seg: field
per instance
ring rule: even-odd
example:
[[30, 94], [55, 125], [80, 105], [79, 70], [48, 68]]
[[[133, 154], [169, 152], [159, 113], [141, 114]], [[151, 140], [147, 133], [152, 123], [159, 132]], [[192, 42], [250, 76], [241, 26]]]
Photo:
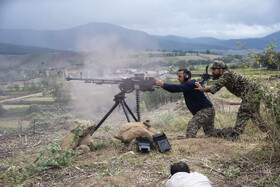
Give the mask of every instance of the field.
[[19, 130], [17, 129], [27, 128], [30, 122], [30, 121], [26, 120], [25, 118], [25, 114], [32, 104], [52, 104], [54, 101], [52, 97], [48, 96], [42, 96], [42, 94], [32, 94], [32, 95], [17, 97], [18, 98], [7, 99], [1, 100], [2, 106], [1, 104], [2, 108], [10, 115], [5, 115], [0, 118], [0, 130], [3, 131], [3, 130], [10, 131], [14, 131]]
[[[196, 138], [190, 139], [178, 139], [177, 136], [184, 136], [188, 121], [193, 117], [186, 108], [184, 101], [180, 99], [174, 102], [170, 102], [171, 96], [165, 96], [164, 102], [159, 105], [150, 107], [154, 102], [141, 103], [141, 121], [150, 120], [154, 128], [166, 134], [173, 150], [161, 154], [156, 147], [148, 153], [138, 152], [135, 141], [125, 145], [113, 137], [127, 121], [121, 107], [117, 107], [114, 111], [102, 125], [92, 136], [96, 148], [85, 154], [75, 154], [71, 151], [62, 153], [59, 146], [69, 132], [71, 125], [75, 119], [91, 119], [97, 124], [114, 104], [114, 95], [120, 92], [117, 86], [87, 84], [80, 82], [65, 82], [69, 88], [66, 92], [71, 94], [71, 98], [68, 104], [59, 105], [58, 101], [49, 94], [44, 96], [40, 93], [17, 97], [6, 100], [6, 96], [1, 98], [1, 109], [3, 113], [0, 119], [0, 186], [116, 186], [120, 187], [137, 186], [164, 186], [170, 175], [170, 164], [180, 161], [188, 163], [192, 172], [196, 171], [207, 176], [214, 186], [220, 187], [229, 186], [280, 186], [280, 155], [274, 149], [266, 134], [261, 132], [250, 120], [247, 125], [245, 131], [236, 142], [228, 139], [206, 137], [201, 128]], [[206, 94], [213, 103], [216, 111], [215, 128], [234, 127], [237, 113], [241, 100], [223, 88], [216, 95]], [[256, 68], [239, 68], [234, 70], [241, 73], [253, 79], [257, 79], [267, 85], [279, 83], [279, 80], [267, 80], [279, 72]], [[141, 61], [141, 63], [148, 63], [162, 60], [175, 62], [179, 60], [200, 60], [213, 59], [222, 56], [205, 54], [198, 56], [192, 53], [182, 57], [154, 57]], [[135, 111], [135, 92], [126, 94], [126, 103]], [[192, 73], [205, 73], [205, 66], [200, 64]], [[262, 104], [262, 114], [266, 121], [272, 120]], [[156, 92], [155, 98], [161, 97], [164, 92]], [[177, 82], [175, 78], [169, 81]], [[130, 61], [139, 62], [139, 59]], [[12, 89], [11, 93], [18, 91]], [[145, 94], [141, 93], [144, 99]], [[207, 84], [212, 84], [211, 80]]]
[[13, 129], [26, 128], [28, 127], [29, 121], [24, 121], [20, 119], [16, 120], [18, 119], [12, 118], [1, 118], [0, 121], [0, 129]]
[[[93, 136], [94, 142], [97, 148], [92, 152], [77, 156], [74, 158], [69, 166], [62, 166], [42, 171], [32, 168], [33, 175], [26, 177], [24, 185], [39, 184], [42, 186], [154, 186], [164, 186], [165, 183], [169, 176], [169, 165], [175, 162], [183, 161], [188, 163], [192, 172], [196, 171], [202, 173], [207, 176], [214, 186], [255, 186], [274, 182], [273, 177], [279, 176], [280, 172], [279, 168], [280, 158], [275, 156], [271, 157], [271, 150], [265, 134], [261, 133], [258, 128], [249, 123], [245, 131], [240, 140], [234, 142], [216, 138], [207, 138], [200, 129], [197, 138], [193, 139], [183, 139], [177, 140], [177, 135], [184, 135], [184, 128], [175, 123], [175, 113], [186, 111], [178, 109], [178, 104], [171, 103], [153, 111], [142, 113], [142, 119], [150, 119], [154, 127], [165, 132], [172, 147], [170, 152], [160, 153], [156, 148], [149, 153], [137, 152], [135, 144], [125, 145], [112, 137], [118, 130], [121, 124], [125, 124], [125, 118], [121, 110], [116, 110]], [[25, 167], [34, 162], [39, 155], [38, 150], [52, 147], [54, 141], [60, 141], [68, 134], [69, 122], [53, 126], [43, 131], [37, 129], [35, 134], [25, 132], [18, 136], [1, 137], [1, 158], [5, 160], [5, 163], [12, 163], [21, 167]], [[229, 105], [220, 105], [220, 98], [211, 98], [217, 107], [216, 123], [218, 127], [229, 126], [234, 126], [233, 118], [238, 107]], [[14, 177], [10, 167], [3, 164], [0, 168], [8, 173], [4, 176]], [[187, 112], [184, 118], [188, 121], [192, 116]], [[163, 119], [166, 115], [170, 116], [169, 119]], [[13, 180], [18, 182], [22, 179], [20, 178]], [[20, 151], [24, 151], [24, 156]], [[2, 184], [10, 184], [6, 182]], [[14, 158], [17, 158], [15, 163]], [[19, 164], [22, 162], [26, 164]]]

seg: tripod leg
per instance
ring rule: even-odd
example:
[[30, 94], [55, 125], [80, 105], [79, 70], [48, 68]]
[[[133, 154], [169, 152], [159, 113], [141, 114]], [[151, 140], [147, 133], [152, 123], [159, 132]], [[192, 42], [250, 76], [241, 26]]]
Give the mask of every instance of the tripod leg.
[[130, 122], [130, 119], [127, 113], [126, 109], [126, 105], [123, 99], [121, 102], [122, 107], [128, 122]]
[[124, 104], [127, 109], [133, 118], [136, 122], [139, 122], [141, 120], [137, 120], [137, 119], [129, 107], [125, 101], [123, 101]]
[[140, 92], [137, 88], [136, 93], [136, 112], [138, 120], [139, 123], [141, 119], [140, 112]]
[[113, 106], [101, 120], [93, 130], [93, 131], [90, 132], [91, 135], [98, 129], [107, 118], [119, 104], [119, 103], [117, 100]]

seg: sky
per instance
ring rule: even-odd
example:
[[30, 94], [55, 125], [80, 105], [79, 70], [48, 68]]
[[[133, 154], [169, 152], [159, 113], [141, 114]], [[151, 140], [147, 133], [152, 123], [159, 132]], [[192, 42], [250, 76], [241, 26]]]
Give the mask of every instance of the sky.
[[274, 32], [280, 31], [280, 0], [0, 0], [0, 29], [24, 29], [47, 30], [57, 30], [66, 29], [93, 22], [99, 22], [110, 23], [130, 29], [143, 31], [149, 34], [162, 36], [173, 35], [189, 38], [202, 37], [214, 37], [220, 39], [235, 39], [263, 37]]

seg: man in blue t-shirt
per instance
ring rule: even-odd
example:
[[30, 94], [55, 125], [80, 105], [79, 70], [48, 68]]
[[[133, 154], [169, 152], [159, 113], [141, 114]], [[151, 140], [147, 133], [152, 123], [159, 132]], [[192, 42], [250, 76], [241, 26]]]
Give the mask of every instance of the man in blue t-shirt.
[[195, 138], [198, 131], [201, 127], [203, 128], [205, 135], [209, 136], [213, 136], [215, 137], [220, 136], [219, 129], [215, 129], [214, 126], [215, 110], [212, 103], [209, 100], [201, 91], [195, 90], [196, 86], [195, 84], [196, 80], [191, 80], [191, 73], [189, 69], [178, 69], [178, 79], [180, 83], [179, 85], [173, 84], [167, 84], [160, 80], [156, 80], [156, 84], [166, 90], [173, 93], [176, 92], [183, 92], [184, 97], [185, 101], [187, 107], [193, 115], [193, 118], [189, 121], [188, 126], [186, 132], [186, 138]]

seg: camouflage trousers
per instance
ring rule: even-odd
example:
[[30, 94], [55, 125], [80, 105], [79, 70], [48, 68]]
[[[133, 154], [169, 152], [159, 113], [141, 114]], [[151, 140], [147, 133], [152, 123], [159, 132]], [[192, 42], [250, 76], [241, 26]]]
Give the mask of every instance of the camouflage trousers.
[[236, 121], [235, 125], [236, 126], [232, 129], [239, 134], [242, 134], [246, 126], [249, 119], [252, 119], [253, 123], [257, 126], [258, 126], [261, 131], [264, 132], [268, 132], [268, 127], [264, 120], [263, 119], [260, 114], [260, 103], [258, 102], [252, 102], [244, 100], [242, 100], [241, 105], [238, 112]]
[[204, 108], [197, 112], [189, 122], [188, 125], [186, 132], [186, 138], [195, 138], [198, 131], [201, 127], [203, 128], [205, 135], [210, 136], [216, 136], [216, 131], [214, 127], [215, 111], [214, 107], [210, 107], [212, 108]]

